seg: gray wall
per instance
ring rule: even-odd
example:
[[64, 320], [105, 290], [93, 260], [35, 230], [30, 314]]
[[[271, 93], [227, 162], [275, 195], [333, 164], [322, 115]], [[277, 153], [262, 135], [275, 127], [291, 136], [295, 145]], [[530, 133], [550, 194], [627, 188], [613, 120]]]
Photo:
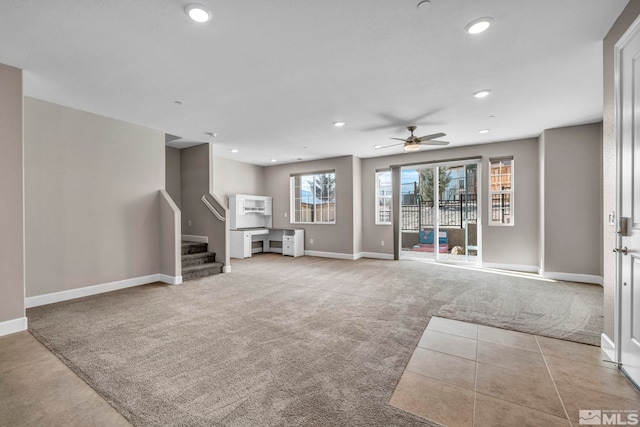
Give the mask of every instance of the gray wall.
[[0, 282], [0, 322], [21, 318], [25, 317], [24, 290], [24, 250], [23, 193], [23, 117], [22, 70], [0, 64], [0, 192], [2, 199], [0, 206], [0, 270], [2, 274], [2, 282]]
[[265, 180], [264, 167], [219, 157], [212, 156], [213, 180], [212, 192], [228, 206], [228, 196], [236, 194], [264, 195], [265, 187]]
[[[309, 173], [318, 171], [335, 170], [336, 178], [336, 224], [296, 224], [295, 228], [305, 228], [305, 250], [336, 253], [341, 254], [354, 254], [354, 161], [352, 156], [342, 157], [265, 167], [265, 195], [273, 197], [273, 228], [280, 228], [291, 227], [290, 218], [290, 174]], [[309, 243], [311, 239], [315, 240], [313, 244]]]
[[26, 293], [29, 297], [154, 274], [158, 274], [160, 254], [158, 190], [165, 187], [165, 145], [163, 132], [26, 97], [24, 103], [26, 235]]
[[203, 236], [206, 235], [206, 223], [211, 213], [202, 208], [206, 209], [200, 198], [209, 192], [209, 150], [208, 143], [188, 148], [181, 149], [181, 190], [182, 234]]
[[[518, 266], [536, 267], [538, 263], [538, 233], [539, 229], [538, 216], [538, 139], [526, 139], [516, 141], [423, 151], [414, 153], [364, 159], [362, 161], [362, 172], [363, 252], [393, 254], [393, 231], [391, 225], [375, 225], [374, 211], [375, 203], [375, 173], [377, 169], [388, 168], [392, 165], [401, 165], [419, 162], [440, 161], [470, 157], [483, 157], [482, 166], [482, 178], [483, 224], [482, 229], [483, 261], [487, 263], [508, 264]], [[514, 196], [515, 210], [515, 226], [487, 226], [488, 213], [487, 192], [489, 158], [514, 155], [515, 165], [515, 192]], [[384, 239], [385, 247], [380, 245]]]
[[208, 251], [216, 253], [216, 261], [224, 263], [226, 268], [230, 265], [229, 236], [229, 221], [220, 222], [201, 200], [202, 196], [206, 196], [208, 200], [222, 216], [228, 216], [228, 212], [222, 201], [210, 197], [211, 181], [210, 166], [212, 162], [212, 148], [208, 143], [181, 150], [181, 190], [182, 212], [182, 234], [208, 237]]
[[603, 262], [604, 284], [604, 304], [603, 308], [604, 322], [604, 332], [610, 339], [615, 340], [614, 329], [615, 303], [614, 299], [615, 285], [615, 257], [612, 251], [616, 243], [615, 227], [607, 223], [609, 213], [616, 211], [616, 151], [614, 105], [614, 45], [640, 14], [640, 0], [631, 0], [614, 24], [605, 38], [603, 44], [604, 97], [603, 132], [603, 165], [602, 169], [603, 201], [603, 213], [602, 217], [603, 227]]
[[544, 262], [542, 266], [545, 274], [555, 272], [601, 276], [601, 257], [602, 253], [601, 236], [602, 229], [601, 220], [601, 152], [601, 123], [545, 130], [544, 137], [541, 141], [544, 162], [540, 173], [544, 175], [544, 187], [540, 189], [544, 199], [544, 239]]
[[165, 189], [179, 209], [181, 205], [181, 180], [180, 176], [181, 172], [180, 166], [181, 150], [167, 146], [165, 149]]

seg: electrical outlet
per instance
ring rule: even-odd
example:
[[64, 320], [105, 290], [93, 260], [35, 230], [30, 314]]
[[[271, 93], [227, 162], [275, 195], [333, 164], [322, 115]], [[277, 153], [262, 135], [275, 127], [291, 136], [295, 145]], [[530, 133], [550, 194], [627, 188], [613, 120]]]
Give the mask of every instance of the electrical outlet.
[[188, 226], [192, 226], [192, 221], [190, 220], [188, 220]]
[[381, 241], [381, 246], [384, 246], [385, 244], [384, 240]]
[[310, 244], [313, 244], [314, 243], [314, 239], [312, 238], [310, 238]]
[[288, 217], [288, 213], [286, 212], [284, 212], [284, 217], [287, 218]]

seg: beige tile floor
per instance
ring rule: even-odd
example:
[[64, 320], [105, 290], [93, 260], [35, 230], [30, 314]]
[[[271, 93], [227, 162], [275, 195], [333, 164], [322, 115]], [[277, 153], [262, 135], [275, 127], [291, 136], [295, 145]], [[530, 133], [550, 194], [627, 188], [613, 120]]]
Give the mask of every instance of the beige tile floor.
[[98, 426], [130, 426], [131, 424], [28, 332], [21, 332], [16, 334], [0, 337], [0, 426], [81, 426], [85, 427]]
[[[390, 400], [391, 405], [448, 426], [509, 426], [579, 426], [579, 410], [624, 411], [640, 411], [640, 394], [613, 364], [603, 362], [607, 357], [598, 347], [434, 317], [430, 321], [401, 378]], [[627, 412], [622, 420], [626, 422]]]

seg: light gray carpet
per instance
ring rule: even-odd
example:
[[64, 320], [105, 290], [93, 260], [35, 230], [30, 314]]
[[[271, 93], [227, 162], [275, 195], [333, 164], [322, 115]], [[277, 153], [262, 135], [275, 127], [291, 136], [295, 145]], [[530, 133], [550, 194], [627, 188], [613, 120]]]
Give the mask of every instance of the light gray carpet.
[[31, 332], [136, 426], [238, 426], [402, 426], [436, 424], [391, 407], [387, 402], [432, 314], [591, 343], [598, 342], [601, 330], [602, 289], [598, 286], [545, 282], [412, 261], [336, 260], [308, 257], [292, 258], [269, 253], [233, 263], [233, 273], [208, 277], [178, 286], [148, 285], [27, 310]]

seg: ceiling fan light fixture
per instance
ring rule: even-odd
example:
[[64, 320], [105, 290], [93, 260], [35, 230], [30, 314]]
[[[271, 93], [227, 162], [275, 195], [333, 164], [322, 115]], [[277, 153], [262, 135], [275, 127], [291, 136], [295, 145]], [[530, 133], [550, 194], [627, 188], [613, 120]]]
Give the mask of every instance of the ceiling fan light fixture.
[[200, 23], [204, 23], [208, 22], [212, 20], [212, 13], [204, 6], [200, 4], [193, 3], [186, 6], [185, 8], [185, 12], [189, 17], [191, 19], [196, 22]]
[[465, 26], [465, 31], [470, 34], [478, 34], [483, 32], [487, 30], [491, 25], [494, 19], [490, 17], [483, 17], [475, 20], [471, 22]]
[[477, 98], [483, 98], [488, 96], [492, 91], [489, 89], [484, 89], [482, 90], [481, 90], [474, 92], [473, 96]]
[[421, 144], [417, 143], [406, 143], [404, 146], [404, 150], [408, 152], [417, 151], [421, 149]]

